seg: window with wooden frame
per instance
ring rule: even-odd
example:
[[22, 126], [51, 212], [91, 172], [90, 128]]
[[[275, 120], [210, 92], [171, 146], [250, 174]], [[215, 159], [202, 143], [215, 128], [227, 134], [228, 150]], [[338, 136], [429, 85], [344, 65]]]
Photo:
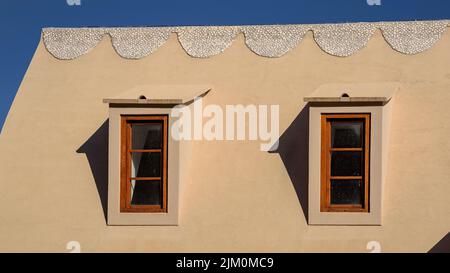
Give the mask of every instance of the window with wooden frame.
[[167, 172], [168, 130], [168, 115], [147, 115], [143, 116], [131, 115], [121, 116], [121, 165], [120, 212], [127, 212], [162, 213], [167, 212]]
[[321, 212], [369, 212], [369, 193], [370, 187], [369, 178], [370, 126], [371, 118], [370, 114], [322, 114], [321, 119]]

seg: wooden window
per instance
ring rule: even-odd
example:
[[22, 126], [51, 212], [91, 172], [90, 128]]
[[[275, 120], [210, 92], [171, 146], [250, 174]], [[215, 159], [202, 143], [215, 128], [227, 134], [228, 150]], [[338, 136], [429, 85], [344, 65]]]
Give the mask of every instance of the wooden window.
[[369, 162], [370, 140], [370, 114], [322, 114], [321, 121], [321, 212], [369, 212]]
[[120, 212], [167, 212], [167, 159], [168, 119], [167, 115], [149, 116], [121, 116], [121, 167]]

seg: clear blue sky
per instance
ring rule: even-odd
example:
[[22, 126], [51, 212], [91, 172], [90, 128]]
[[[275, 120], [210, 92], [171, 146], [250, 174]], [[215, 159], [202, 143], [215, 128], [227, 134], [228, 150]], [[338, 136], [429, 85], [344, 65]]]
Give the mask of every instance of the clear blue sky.
[[122, 26], [185, 25], [231, 25], [254, 24], [298, 23], [319, 23], [373, 21], [450, 19], [450, 0], [381, 0], [381, 6], [369, 6], [366, 0], [156, 0], [81, 0], [81, 6], [69, 6], [65, 0], [0, 0], [0, 21], [2, 29], [0, 48], [0, 128], [2, 127], [10, 106], [40, 38], [41, 27]]

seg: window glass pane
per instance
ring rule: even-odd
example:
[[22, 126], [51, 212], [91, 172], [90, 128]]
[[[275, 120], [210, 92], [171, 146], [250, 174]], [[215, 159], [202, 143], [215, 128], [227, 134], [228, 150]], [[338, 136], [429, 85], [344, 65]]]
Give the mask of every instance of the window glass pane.
[[161, 166], [162, 168], [161, 159], [161, 153], [157, 152], [158, 153], [140, 152], [132, 152], [132, 156], [131, 177], [161, 177]]
[[131, 205], [161, 205], [162, 196], [161, 187], [161, 181], [139, 180], [131, 180]]
[[335, 205], [352, 204], [350, 205], [358, 204], [363, 205], [362, 198], [363, 189], [363, 185], [361, 180], [331, 180], [331, 194], [330, 203]]
[[362, 176], [362, 152], [332, 152], [331, 159], [331, 176]]
[[364, 124], [362, 121], [348, 122], [337, 121], [333, 121], [331, 124], [331, 140], [332, 148], [362, 148], [362, 140]]
[[151, 122], [153, 123], [137, 124], [132, 124], [132, 149], [160, 149], [162, 140], [162, 123], [158, 122]]

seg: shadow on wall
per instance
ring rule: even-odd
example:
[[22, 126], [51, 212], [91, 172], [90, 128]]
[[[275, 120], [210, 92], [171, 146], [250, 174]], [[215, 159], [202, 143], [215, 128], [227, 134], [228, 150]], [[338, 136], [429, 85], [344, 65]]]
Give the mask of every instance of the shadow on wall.
[[308, 223], [308, 162], [309, 140], [309, 105], [308, 103], [280, 137], [278, 149], [270, 153], [278, 153], [287, 171], [295, 190], [303, 211], [306, 220]]
[[109, 124], [109, 120], [106, 120], [96, 131], [76, 152], [86, 154], [95, 182], [99, 195], [105, 219], [105, 222], [107, 219], [107, 207], [108, 185], [108, 146]]
[[450, 253], [450, 232], [434, 246], [427, 252], [430, 253]]

